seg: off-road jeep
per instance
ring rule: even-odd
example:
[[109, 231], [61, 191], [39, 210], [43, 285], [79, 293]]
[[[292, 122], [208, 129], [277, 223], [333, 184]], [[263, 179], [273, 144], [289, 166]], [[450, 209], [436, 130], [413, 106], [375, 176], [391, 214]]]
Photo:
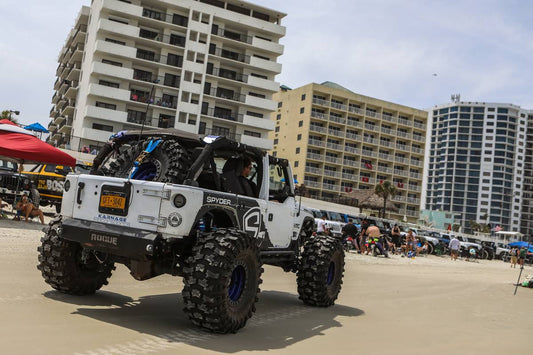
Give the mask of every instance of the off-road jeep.
[[[291, 169], [287, 160], [271, 156], [260, 150], [222, 137], [202, 137], [172, 129], [147, 132], [121, 132], [94, 158], [93, 175], [68, 175], [65, 182], [61, 214], [47, 227], [39, 249], [39, 267], [46, 282], [61, 292], [79, 295], [91, 294], [107, 283], [116, 263], [124, 264], [136, 280], [144, 280], [163, 274], [184, 276], [184, 287], [182, 293], [185, 313], [195, 325], [219, 333], [236, 332], [254, 313], [264, 264], [277, 266], [297, 274], [297, 289], [301, 300], [308, 305], [325, 307], [333, 305], [340, 292], [344, 270], [344, 254], [340, 240], [325, 236], [312, 236], [314, 217], [303, 211], [295, 195]], [[252, 161], [252, 172], [245, 182], [241, 172], [248, 161]], [[253, 196], [246, 196], [241, 183], [250, 183]]]
[[34, 205], [39, 206], [40, 198], [39, 192], [35, 187], [30, 179], [25, 176], [18, 173], [18, 164], [14, 162], [6, 160], [0, 160], [0, 196], [5, 203], [13, 204], [24, 194], [28, 195]]
[[28, 176], [33, 182], [36, 185], [40, 195], [40, 206], [55, 206], [56, 212], [60, 212], [62, 199], [63, 187], [66, 175], [75, 171], [72, 167], [50, 164], [38, 164], [28, 171], [23, 171], [22, 174]]

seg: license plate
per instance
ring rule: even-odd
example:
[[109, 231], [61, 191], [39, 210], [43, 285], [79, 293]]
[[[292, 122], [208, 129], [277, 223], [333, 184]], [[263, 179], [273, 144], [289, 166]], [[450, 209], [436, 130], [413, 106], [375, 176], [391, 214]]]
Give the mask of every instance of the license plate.
[[104, 184], [101, 189], [99, 205], [99, 212], [102, 213], [122, 216], [126, 216], [128, 213], [128, 209], [130, 193], [130, 187], [126, 185], [124, 186], [114, 186]]
[[102, 195], [101, 198], [100, 203], [100, 207], [106, 208], [119, 209], [123, 210], [125, 208], [126, 200], [125, 196], [119, 195]]

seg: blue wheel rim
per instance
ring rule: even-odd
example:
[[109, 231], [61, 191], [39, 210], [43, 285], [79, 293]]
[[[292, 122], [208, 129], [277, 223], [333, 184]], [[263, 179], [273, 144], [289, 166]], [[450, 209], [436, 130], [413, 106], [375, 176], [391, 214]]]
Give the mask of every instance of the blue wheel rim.
[[329, 287], [332, 283], [335, 275], [335, 266], [334, 262], [331, 262], [328, 269], [327, 280], [327, 284]]
[[241, 265], [237, 265], [232, 272], [230, 284], [228, 290], [228, 295], [231, 301], [236, 302], [241, 296], [243, 292], [246, 279], [246, 269]]
[[132, 178], [139, 180], [151, 181], [156, 177], [157, 173], [157, 167], [154, 163], [150, 162], [148, 162], [140, 165], [133, 175]]

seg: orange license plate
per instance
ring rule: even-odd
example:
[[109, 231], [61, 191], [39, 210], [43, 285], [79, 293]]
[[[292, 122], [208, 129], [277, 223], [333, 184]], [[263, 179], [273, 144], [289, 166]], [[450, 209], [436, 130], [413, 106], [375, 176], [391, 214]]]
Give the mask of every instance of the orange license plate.
[[126, 200], [125, 196], [115, 195], [102, 195], [101, 198], [100, 203], [100, 207], [107, 208], [115, 209], [119, 209], [123, 210], [124, 209], [126, 204]]

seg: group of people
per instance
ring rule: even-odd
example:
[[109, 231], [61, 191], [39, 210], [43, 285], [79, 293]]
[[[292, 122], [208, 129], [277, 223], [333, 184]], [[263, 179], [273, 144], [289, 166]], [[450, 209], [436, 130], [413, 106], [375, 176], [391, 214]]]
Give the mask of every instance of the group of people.
[[[396, 223], [388, 235], [383, 235], [378, 227], [370, 224], [365, 217], [361, 222], [361, 226], [360, 231], [354, 224], [351, 218], [346, 225], [342, 228], [342, 233], [345, 239], [349, 237], [358, 253], [369, 254], [372, 247], [376, 248], [380, 254], [388, 258], [390, 253], [395, 255], [399, 254], [403, 256], [413, 257], [428, 251], [428, 246], [427, 242], [423, 244], [419, 243], [413, 230], [409, 230], [404, 239], [401, 235], [401, 229]], [[317, 233], [327, 233], [326, 228], [325, 216], [318, 222]]]
[[[43, 211], [34, 205], [26, 194], [23, 194], [21, 198], [16, 202], [13, 208], [16, 212], [16, 214], [13, 220], [17, 220], [19, 221], [24, 218], [26, 222], [29, 222], [31, 217], [38, 217], [41, 223], [44, 224], [44, 216]], [[8, 204], [3, 202], [0, 197], [0, 214], [3, 218], [7, 218], [2, 209], [8, 207]]]
[[523, 267], [525, 260], [527, 256], [527, 248], [525, 247], [517, 248], [519, 247], [514, 247], [509, 250], [511, 269], [512, 268], [516, 268], [517, 263], [521, 267]]

